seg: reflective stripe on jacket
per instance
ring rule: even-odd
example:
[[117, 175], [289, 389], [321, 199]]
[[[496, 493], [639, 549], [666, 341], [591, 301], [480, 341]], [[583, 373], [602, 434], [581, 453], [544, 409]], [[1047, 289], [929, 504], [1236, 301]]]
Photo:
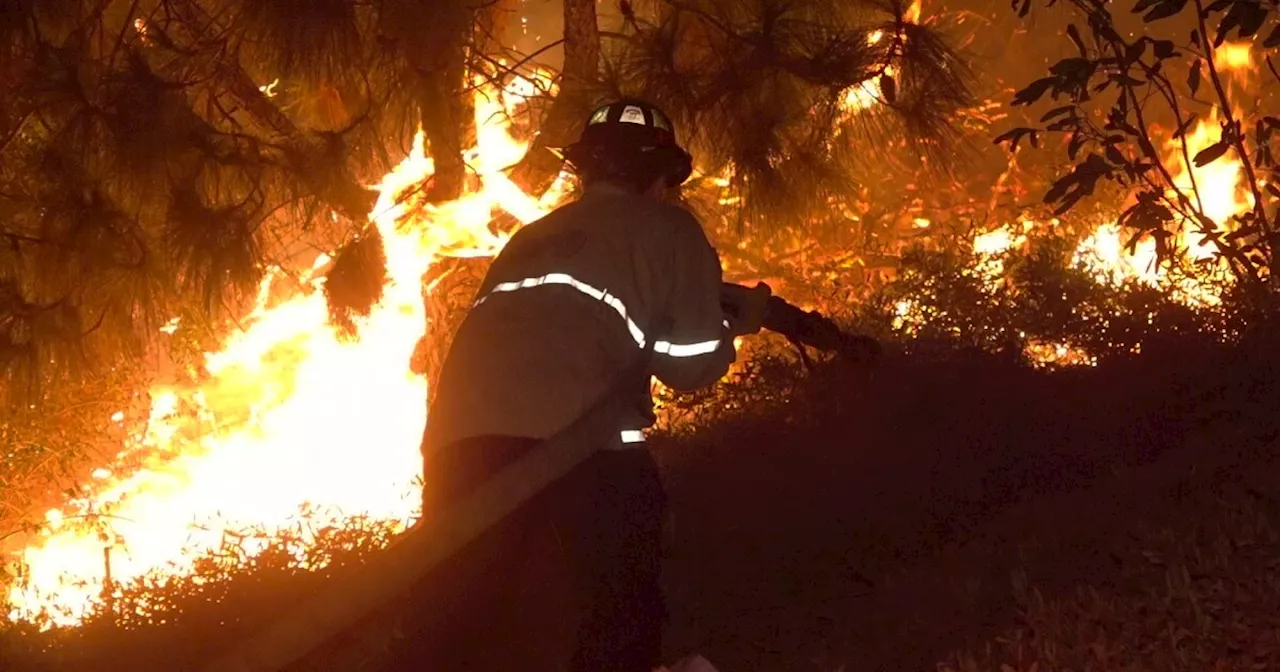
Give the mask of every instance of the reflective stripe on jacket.
[[[601, 397], [619, 374], [654, 340], [653, 374], [668, 387], [686, 391], [708, 386], [724, 375], [736, 355], [720, 305], [722, 273], [719, 259], [696, 220], [685, 209], [605, 187], [600, 187], [518, 231], [489, 268], [474, 305], [460, 327], [439, 376], [437, 393], [428, 416], [424, 450], [474, 436], [503, 435], [548, 438], [569, 425]], [[638, 390], [634, 412], [618, 418], [617, 442], [605, 448], [637, 447], [645, 439], [641, 430], [654, 422], [648, 388]]]

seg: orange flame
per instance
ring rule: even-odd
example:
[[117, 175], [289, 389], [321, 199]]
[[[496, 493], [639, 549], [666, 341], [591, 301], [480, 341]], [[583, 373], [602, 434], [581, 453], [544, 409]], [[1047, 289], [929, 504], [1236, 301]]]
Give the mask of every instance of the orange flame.
[[[1077, 246], [1072, 262], [1091, 270], [1098, 282], [1117, 285], [1127, 282], [1135, 282], [1167, 291], [1173, 299], [1189, 306], [1214, 306], [1221, 303], [1221, 291], [1231, 283], [1230, 271], [1214, 246], [1206, 243], [1197, 232], [1198, 224], [1178, 216], [1172, 242], [1184, 267], [1193, 261], [1194, 271], [1172, 274], [1158, 263], [1155, 241], [1149, 237], [1139, 240], [1130, 252], [1126, 247], [1130, 237], [1114, 220], [1100, 225]], [[1163, 162], [1173, 178], [1174, 187], [1200, 205], [1203, 213], [1221, 228], [1229, 231], [1235, 229], [1234, 216], [1253, 208], [1253, 198], [1243, 184], [1243, 164], [1231, 151], [1206, 166], [1195, 167], [1185, 159], [1181, 141], [1172, 137], [1166, 144]], [[1034, 361], [1045, 364], [1095, 364], [1096, 360], [1065, 344], [1035, 342], [1029, 345], [1027, 353]], [[1192, 157], [1219, 140], [1220, 132], [1219, 116], [1215, 111], [1200, 120], [1186, 135], [1186, 157]], [[1008, 240], [1011, 233], [1005, 228], [975, 239], [975, 251], [990, 253], [993, 243]]]
[[1254, 73], [1251, 50], [1252, 46], [1250, 42], [1225, 42], [1213, 50], [1214, 65], [1221, 71], [1225, 71], [1231, 77], [1243, 85], [1249, 83]]
[[389, 278], [379, 304], [359, 324], [358, 339], [342, 339], [329, 324], [321, 277], [312, 277], [329, 259], [322, 254], [305, 278], [311, 289], [275, 303], [266, 301], [278, 272], [269, 274], [243, 330], [230, 336], [220, 351], [207, 353], [200, 383], [154, 387], [147, 428], [120, 453], [118, 464], [95, 471], [93, 482], [64, 507], [47, 512], [47, 525], [14, 556], [22, 571], [9, 593], [10, 618], [50, 625], [76, 625], [99, 603], [106, 575], [103, 547], [109, 547], [111, 580], [124, 584], [153, 572], [190, 574], [195, 559], [220, 547], [226, 534], [248, 529], [265, 533], [243, 548], [252, 556], [266, 546], [265, 538], [289, 530], [315, 530], [361, 516], [406, 526], [419, 514], [420, 440], [425, 421], [427, 382], [409, 371], [410, 356], [425, 327], [421, 277], [440, 256], [494, 255], [508, 239], [488, 229], [494, 210], [503, 209], [526, 223], [544, 214], [559, 194], [540, 202], [525, 194], [501, 172], [521, 158], [528, 147], [510, 136], [502, 109], [521, 93], [514, 89], [498, 92], [481, 89], [476, 96], [477, 146], [467, 156], [482, 186], [456, 201], [433, 207], [398, 200], [434, 172], [419, 132], [410, 154], [373, 188], [380, 194], [371, 218], [382, 236]]
[[[1134, 282], [1167, 291], [1173, 299], [1189, 306], [1215, 306], [1221, 302], [1221, 293], [1231, 282], [1230, 271], [1214, 246], [1205, 243], [1196, 223], [1179, 216], [1172, 240], [1184, 272], [1173, 274], [1158, 263], [1155, 241], [1148, 237], [1138, 240], [1132, 251], [1125, 248], [1132, 233], [1123, 231], [1115, 219], [1101, 224], [1078, 244], [1072, 262], [1089, 270], [1099, 283], [1115, 285]], [[1205, 166], [1195, 167], [1185, 159], [1181, 141], [1173, 138], [1166, 142], [1163, 161], [1177, 190], [1199, 203], [1203, 213], [1225, 231], [1235, 229], [1234, 217], [1253, 208], [1253, 197], [1243, 183], [1243, 164], [1231, 151]], [[1038, 223], [1024, 220], [975, 235], [972, 244], [976, 259], [973, 271], [990, 290], [1004, 283], [1004, 254], [1028, 244], [1027, 233], [1037, 226], [1055, 226], [1058, 220]], [[1094, 365], [1097, 360], [1070, 344], [1030, 340], [1025, 351], [1029, 359], [1041, 365]], [[1198, 120], [1185, 137], [1187, 157], [1192, 157], [1219, 140], [1221, 124], [1216, 111]], [[916, 300], [904, 299], [896, 303], [893, 327], [909, 335], [930, 318], [927, 308]]]
[[922, 0], [913, 0], [904, 13], [904, 21], [907, 23], [911, 23], [915, 24], [920, 22], [922, 11]]
[[[1091, 269], [1101, 282], [1119, 283], [1130, 280], [1169, 291], [1176, 300], [1191, 306], [1212, 306], [1221, 303], [1221, 289], [1229, 282], [1229, 270], [1223, 260], [1198, 265], [1197, 277], [1178, 276], [1174, 278], [1158, 264], [1155, 241], [1149, 238], [1139, 240], [1131, 253], [1123, 248], [1129, 240], [1114, 221], [1102, 225], [1077, 248], [1075, 260]], [[1173, 178], [1175, 187], [1200, 205], [1204, 214], [1225, 230], [1234, 230], [1234, 216], [1253, 208], [1253, 199], [1242, 182], [1243, 165], [1231, 151], [1208, 165], [1196, 167], [1184, 160], [1180, 140], [1172, 139], [1166, 145], [1165, 164]], [[1216, 246], [1206, 243], [1197, 232], [1198, 225], [1186, 218], [1178, 217], [1172, 242], [1182, 251], [1181, 259], [1192, 263], [1217, 258]], [[1219, 140], [1220, 128], [1217, 112], [1212, 112], [1186, 134], [1187, 155], [1191, 157]]]

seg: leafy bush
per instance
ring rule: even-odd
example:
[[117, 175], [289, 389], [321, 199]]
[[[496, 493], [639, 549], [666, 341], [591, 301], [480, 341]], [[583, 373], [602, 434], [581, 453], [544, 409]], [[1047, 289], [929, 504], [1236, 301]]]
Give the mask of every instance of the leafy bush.
[[853, 320], [862, 329], [885, 338], [897, 338], [905, 350], [916, 352], [940, 349], [977, 348], [1039, 363], [1055, 362], [1064, 351], [1076, 350], [1074, 363], [1088, 363], [1131, 354], [1168, 343], [1233, 337], [1230, 327], [1254, 311], [1233, 303], [1234, 310], [1188, 306], [1175, 300], [1168, 292], [1132, 281], [1116, 285], [1098, 281], [1086, 264], [1072, 261], [1077, 241], [1050, 233], [1031, 236], [1026, 244], [999, 254], [983, 254], [962, 246], [914, 247], [904, 254], [898, 278], [875, 293]]

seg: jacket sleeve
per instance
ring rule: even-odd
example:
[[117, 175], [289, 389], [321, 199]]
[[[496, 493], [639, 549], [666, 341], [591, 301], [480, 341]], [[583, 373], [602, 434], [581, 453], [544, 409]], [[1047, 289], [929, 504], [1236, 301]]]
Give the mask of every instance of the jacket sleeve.
[[654, 350], [654, 375], [665, 385], [679, 391], [690, 391], [711, 385], [724, 376], [736, 356], [734, 342], [721, 307], [722, 270], [719, 258], [697, 221], [687, 212], [681, 211], [671, 238], [671, 268], [668, 272], [671, 282], [666, 302], [667, 332], [658, 334]]

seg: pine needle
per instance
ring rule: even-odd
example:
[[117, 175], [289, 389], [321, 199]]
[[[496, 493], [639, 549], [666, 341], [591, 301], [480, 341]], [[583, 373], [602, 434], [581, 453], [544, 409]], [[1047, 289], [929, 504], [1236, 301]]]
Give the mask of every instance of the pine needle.
[[374, 306], [382, 297], [382, 289], [386, 281], [386, 261], [381, 234], [374, 228], [370, 228], [366, 234], [341, 248], [335, 256], [333, 264], [326, 277], [324, 287], [331, 323], [345, 336], [354, 336], [357, 331], [353, 316], [368, 316]]
[[[711, 0], [656, 0], [644, 6], [646, 19], [632, 22], [607, 45], [606, 89], [615, 95], [636, 95], [652, 100], [673, 118], [683, 138], [711, 173], [731, 167], [732, 186], [743, 198], [752, 220], [791, 220], [829, 207], [831, 198], [847, 193], [861, 170], [892, 146], [904, 143], [944, 166], [957, 137], [952, 118], [970, 99], [970, 75], [962, 60], [931, 27], [903, 22], [904, 6], [892, 2], [815, 0], [761, 0], [727, 4]], [[879, 106], [852, 115], [841, 106], [851, 88], [870, 83], [885, 84], [886, 67], [892, 67], [894, 95], [883, 95]]]
[[260, 69], [286, 79], [302, 79], [313, 82], [344, 79], [351, 72], [350, 64], [360, 58], [361, 42], [355, 3], [345, 0], [236, 0], [234, 28], [243, 41], [246, 54], [254, 57]]
[[203, 296], [205, 309], [212, 313], [236, 292], [251, 289], [262, 274], [257, 262], [261, 257], [259, 245], [248, 215], [253, 209], [252, 203], [216, 206], [209, 203], [191, 187], [176, 187], [172, 193], [169, 212], [167, 237], [169, 251], [181, 272], [181, 282], [185, 289]]

